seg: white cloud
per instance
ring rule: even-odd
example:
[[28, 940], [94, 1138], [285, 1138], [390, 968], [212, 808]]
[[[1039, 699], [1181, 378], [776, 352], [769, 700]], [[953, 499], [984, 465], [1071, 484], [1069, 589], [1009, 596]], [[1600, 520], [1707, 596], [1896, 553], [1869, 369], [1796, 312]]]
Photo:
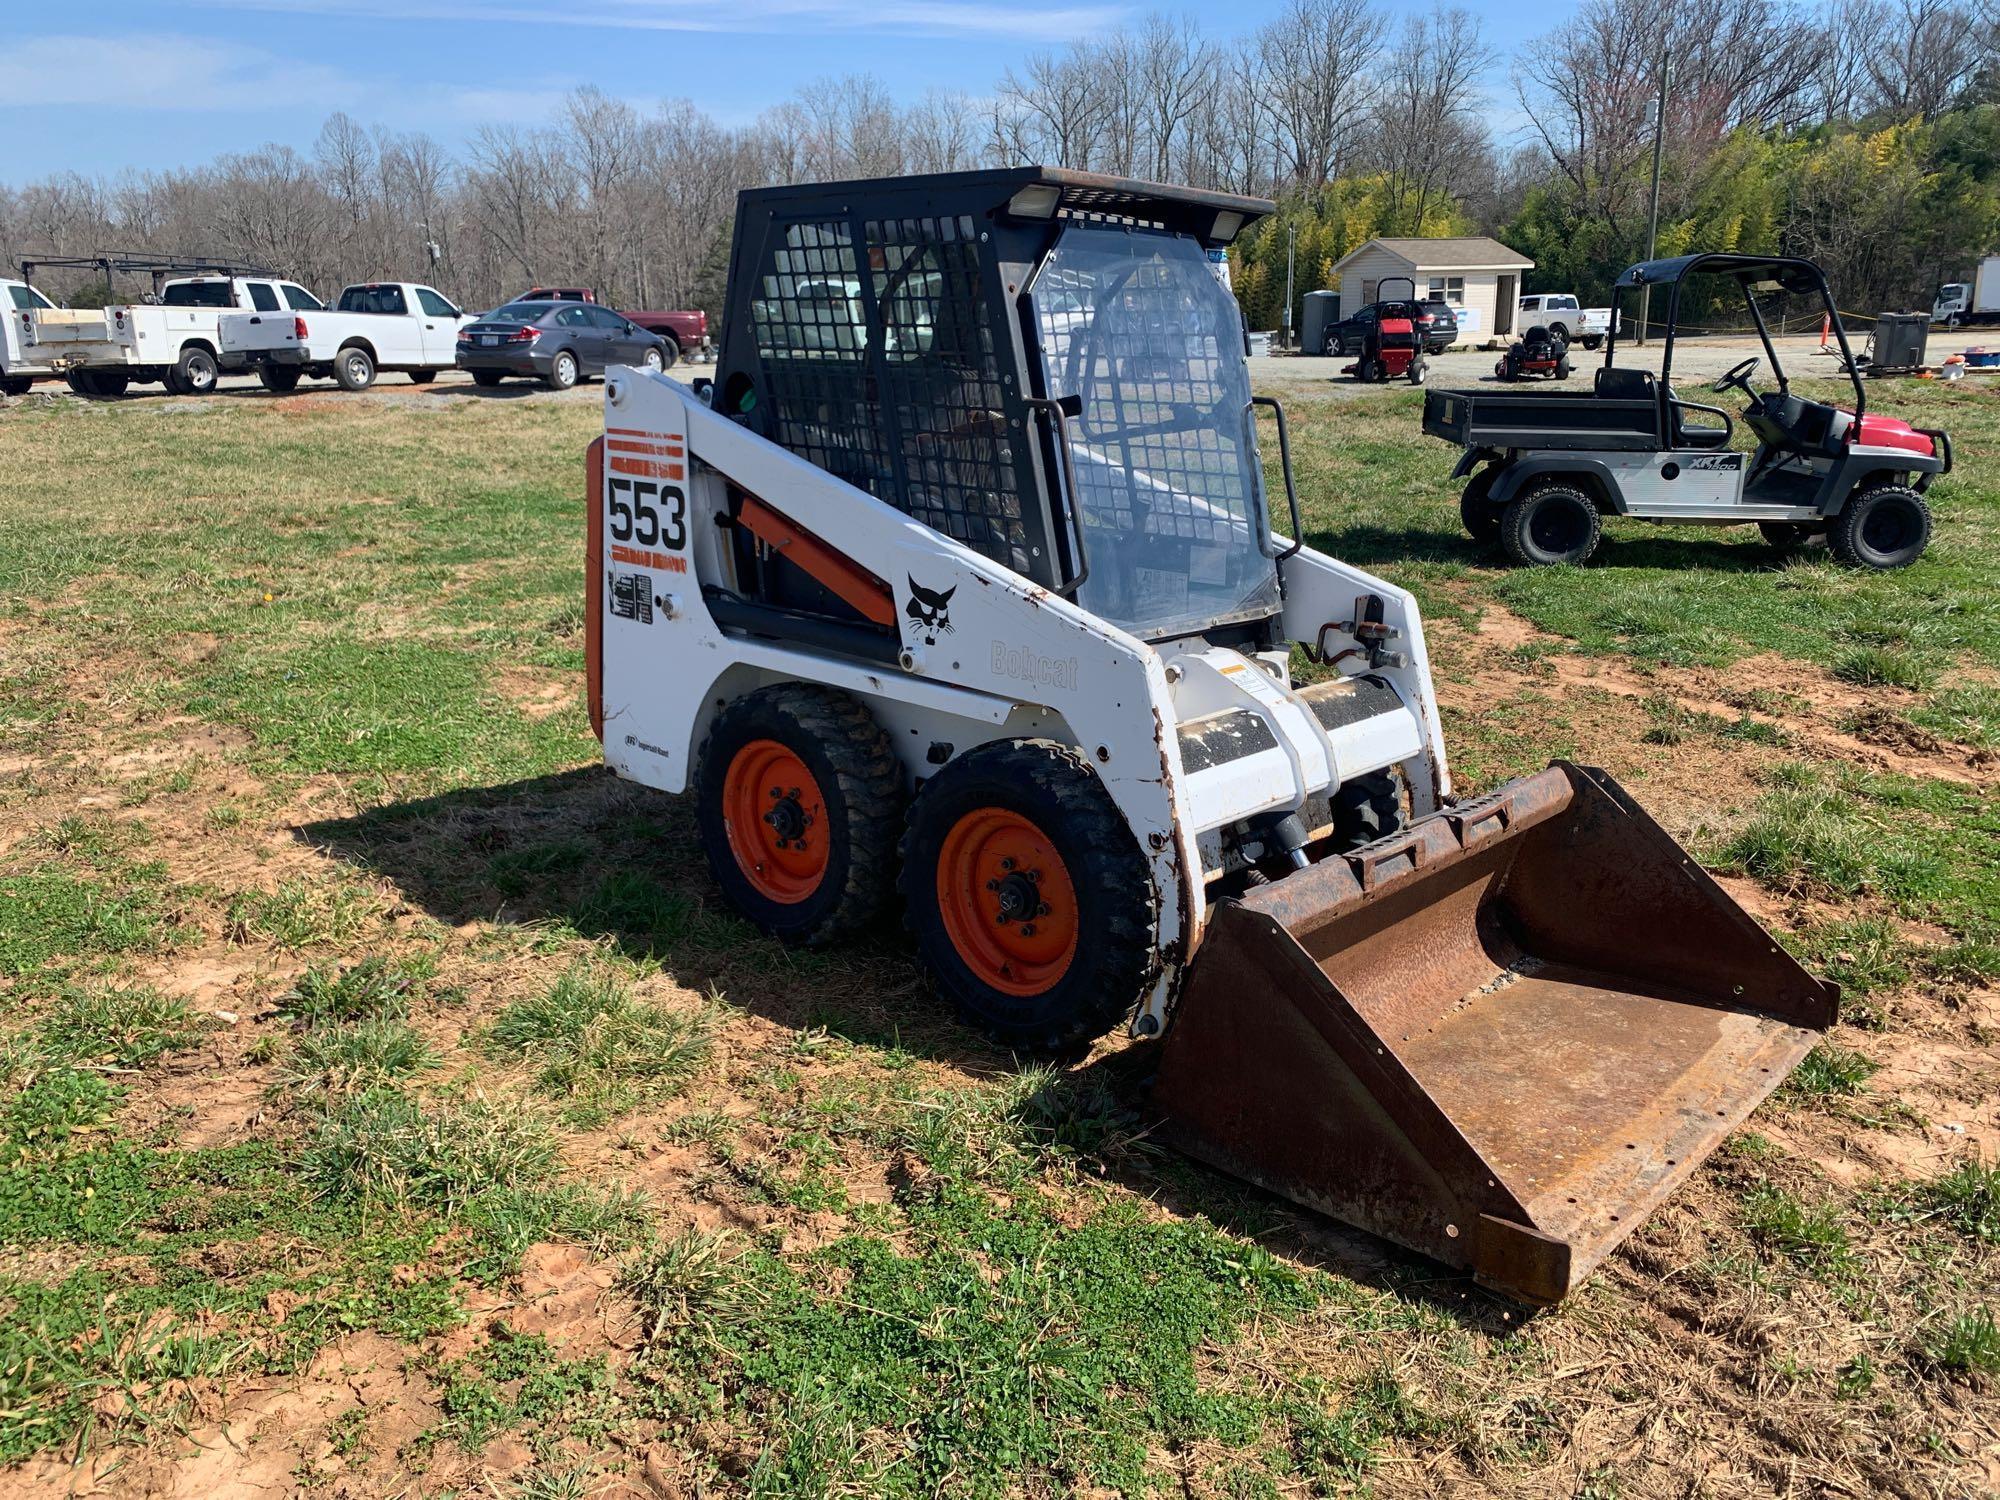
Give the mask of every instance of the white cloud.
[[596, 0], [564, 5], [546, 0], [198, 0], [212, 8], [394, 20], [444, 20], [556, 24], [621, 29], [719, 33], [834, 32], [892, 32], [1042, 40], [1074, 38], [1117, 25], [1133, 8], [1123, 0], [1100, 3], [991, 3], [987, 0], [888, 0], [858, 5], [852, 0], [732, 0], [726, 6], [692, 0]]
[[17, 39], [8, 46], [10, 83], [2, 102], [21, 107], [81, 106], [173, 111], [247, 111], [280, 108], [333, 109], [351, 101], [354, 87], [338, 70], [284, 58], [254, 48], [176, 35], [103, 37], [52, 35]]

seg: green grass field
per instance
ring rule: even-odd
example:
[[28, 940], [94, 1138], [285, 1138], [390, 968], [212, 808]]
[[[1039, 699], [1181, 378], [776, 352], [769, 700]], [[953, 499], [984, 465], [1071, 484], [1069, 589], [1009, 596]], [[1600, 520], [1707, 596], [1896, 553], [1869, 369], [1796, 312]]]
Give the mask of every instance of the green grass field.
[[581, 700], [581, 453], [599, 418], [594, 402], [301, 398], [95, 404], [37, 397], [0, 411], [0, 1452], [19, 1487], [262, 1484], [308, 1493], [757, 1495], [1968, 1493], [1999, 1472], [2000, 1153], [2000, 405], [1983, 387], [1877, 386], [1879, 405], [1954, 434], [1960, 470], [1937, 486], [1934, 551], [1907, 573], [1866, 577], [1736, 531], [1618, 527], [1599, 566], [1507, 573], [1458, 531], [1451, 451], [1417, 436], [1418, 394], [1286, 395], [1312, 541], [1412, 588], [1425, 605], [1454, 765], [1475, 789], [1564, 756], [1610, 768], [1810, 964], [1847, 987], [1843, 1024], [1805, 1067], [1565, 1308], [1529, 1319], [1426, 1264], [1165, 1153], [1142, 1133], [1131, 1051], [1111, 1046], [1069, 1073], [1023, 1067], [942, 1017], [894, 933], [807, 955], [766, 943], [718, 904], [685, 808], [599, 771]]

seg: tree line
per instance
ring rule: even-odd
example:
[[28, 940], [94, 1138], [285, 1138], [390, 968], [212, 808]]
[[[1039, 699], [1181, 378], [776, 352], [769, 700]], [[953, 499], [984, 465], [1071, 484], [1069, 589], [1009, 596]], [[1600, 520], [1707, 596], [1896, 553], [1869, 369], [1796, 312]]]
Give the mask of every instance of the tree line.
[[[1597, 0], [1510, 59], [1493, 57], [1475, 17], [1443, 4], [1414, 19], [1368, 0], [1289, 0], [1277, 17], [1245, 36], [1211, 37], [1189, 19], [1155, 14], [1128, 28], [1029, 55], [978, 98], [942, 89], [903, 99], [870, 75], [829, 79], [804, 87], [745, 128], [726, 127], [686, 100], [643, 110], [592, 88], [576, 89], [546, 124], [483, 126], [457, 151], [424, 134], [387, 132], [335, 113], [307, 151], [274, 144], [190, 168], [99, 177], [67, 172], [0, 192], [0, 257], [115, 251], [206, 255], [270, 267], [325, 291], [356, 280], [416, 277], [482, 308], [536, 281], [590, 284], [617, 306], [719, 308], [735, 193], [744, 186], [1035, 162], [1275, 197], [1281, 209], [1234, 251], [1236, 286], [1255, 327], [1278, 324], [1287, 247], [1296, 257], [1295, 295], [1324, 284], [1334, 260], [1375, 234], [1492, 233], [1539, 263], [1527, 284], [1601, 297], [1615, 271], [1644, 251], [1659, 84], [1665, 69], [1668, 101], [1661, 138], [1660, 254], [1695, 248], [1798, 251], [1824, 260], [1849, 306], [1918, 303], [2000, 234], [2000, 72], [1993, 43], [2000, 0]], [[96, 293], [81, 274], [51, 289], [83, 302]]]

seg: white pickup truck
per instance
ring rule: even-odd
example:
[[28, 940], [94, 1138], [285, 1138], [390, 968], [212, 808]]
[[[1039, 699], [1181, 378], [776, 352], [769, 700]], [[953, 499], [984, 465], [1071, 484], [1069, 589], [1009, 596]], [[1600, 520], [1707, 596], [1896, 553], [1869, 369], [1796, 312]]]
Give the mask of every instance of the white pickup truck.
[[439, 370], [455, 367], [459, 330], [475, 321], [433, 288], [415, 283], [385, 282], [350, 285], [341, 292], [332, 309], [279, 318], [232, 318], [222, 331], [228, 349], [258, 371], [266, 387], [279, 392], [294, 389], [303, 375], [334, 378], [345, 390], [365, 390], [381, 371], [404, 371], [415, 384], [428, 383]]
[[1524, 333], [1528, 328], [1540, 325], [1560, 334], [1567, 341], [1593, 351], [1601, 346], [1610, 332], [1614, 315], [1610, 308], [1583, 308], [1575, 295], [1566, 293], [1527, 294], [1520, 298], [1517, 311], [1517, 330]]
[[259, 276], [193, 276], [162, 282], [157, 302], [114, 305], [98, 309], [32, 309], [26, 329], [27, 355], [66, 375], [73, 390], [86, 396], [119, 396], [132, 383], [161, 382], [173, 394], [200, 395], [212, 391], [223, 370], [241, 369], [246, 361], [225, 336], [224, 325], [233, 317], [319, 309], [324, 305], [297, 283]]
[[55, 306], [41, 292], [22, 281], [0, 277], [0, 310], [5, 316], [4, 328], [0, 328], [0, 392], [11, 397], [26, 394], [37, 377], [55, 373], [45, 359], [33, 356], [28, 343], [32, 330], [32, 313]]

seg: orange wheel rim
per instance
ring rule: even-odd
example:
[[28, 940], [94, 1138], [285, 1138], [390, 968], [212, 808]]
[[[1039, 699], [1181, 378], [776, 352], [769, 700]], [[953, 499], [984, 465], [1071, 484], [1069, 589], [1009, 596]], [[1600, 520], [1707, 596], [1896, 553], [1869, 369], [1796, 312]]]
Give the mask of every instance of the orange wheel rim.
[[1025, 997], [1044, 993], [1061, 980], [1073, 960], [1080, 930], [1075, 888], [1056, 846], [1033, 821], [1006, 809], [987, 807], [966, 814], [953, 825], [944, 840], [936, 872], [937, 897], [945, 928], [960, 958], [980, 982], [1005, 994]]
[[818, 889], [830, 861], [830, 828], [821, 791], [810, 770], [792, 750], [775, 740], [761, 739], [742, 746], [728, 765], [723, 790], [723, 812], [730, 850], [741, 872], [759, 894], [779, 904], [797, 904]]

